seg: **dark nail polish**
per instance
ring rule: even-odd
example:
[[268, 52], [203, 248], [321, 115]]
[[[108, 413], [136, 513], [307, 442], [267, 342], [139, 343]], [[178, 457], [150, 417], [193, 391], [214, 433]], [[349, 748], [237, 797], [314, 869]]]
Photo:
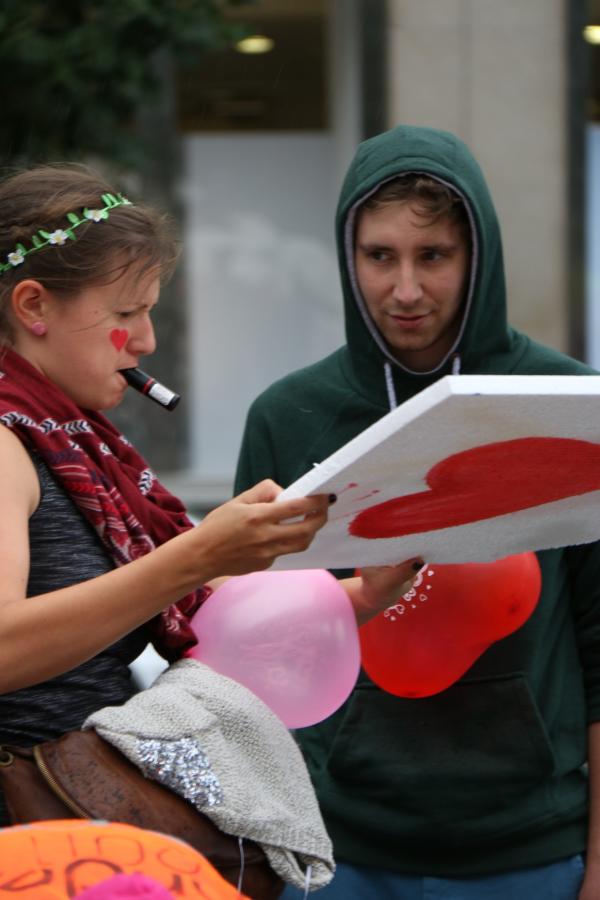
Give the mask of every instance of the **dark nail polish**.
[[417, 572], [426, 564], [422, 561], [417, 561], [412, 564], [412, 569], [416, 572]]
[[333, 493], [331, 494], [329, 494], [328, 499], [330, 505], [333, 504], [337, 501], [337, 495]]

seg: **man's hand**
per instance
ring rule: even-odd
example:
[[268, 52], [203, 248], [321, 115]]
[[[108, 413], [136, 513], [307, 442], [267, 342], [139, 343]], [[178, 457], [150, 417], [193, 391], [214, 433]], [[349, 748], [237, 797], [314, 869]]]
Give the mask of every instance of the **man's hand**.
[[346, 579], [341, 582], [347, 592], [353, 606], [358, 624], [361, 625], [395, 603], [404, 594], [410, 590], [424, 562], [416, 557], [394, 566], [387, 566], [367, 567], [360, 569], [360, 577]]

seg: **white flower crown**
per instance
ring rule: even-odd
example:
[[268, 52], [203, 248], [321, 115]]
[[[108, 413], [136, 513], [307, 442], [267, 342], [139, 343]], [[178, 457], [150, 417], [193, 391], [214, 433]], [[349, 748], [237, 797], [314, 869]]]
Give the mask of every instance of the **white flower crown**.
[[120, 194], [112, 194], [108, 193], [101, 196], [105, 205], [101, 208], [95, 209], [84, 208], [80, 217], [71, 211], [65, 215], [71, 224], [65, 229], [60, 228], [51, 232], [41, 229], [31, 237], [32, 247], [26, 248], [22, 243], [18, 243], [13, 251], [8, 253], [6, 263], [0, 263], [0, 276], [20, 265], [24, 262], [27, 255], [40, 250], [48, 246], [63, 246], [68, 239], [75, 240], [77, 236], [73, 233], [80, 225], [89, 222], [97, 223], [108, 218], [110, 210], [122, 205], [132, 205], [130, 201]]

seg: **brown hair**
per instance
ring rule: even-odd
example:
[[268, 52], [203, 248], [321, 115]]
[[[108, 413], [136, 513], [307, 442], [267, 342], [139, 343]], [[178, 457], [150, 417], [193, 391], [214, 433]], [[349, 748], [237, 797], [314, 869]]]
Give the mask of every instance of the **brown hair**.
[[427, 224], [432, 224], [442, 219], [448, 219], [462, 228], [466, 236], [470, 237], [470, 226], [465, 206], [459, 195], [445, 184], [432, 177], [417, 173], [408, 173], [385, 183], [365, 201], [360, 210], [374, 210], [393, 202], [410, 203], [414, 208], [414, 212], [425, 220]]
[[[25, 278], [34, 278], [56, 294], [70, 298], [88, 286], [112, 282], [133, 265], [140, 266], [140, 272], [156, 268], [164, 282], [172, 272], [178, 259], [178, 247], [171, 218], [148, 206], [134, 204], [119, 206], [110, 210], [108, 218], [97, 223], [92, 221], [80, 225], [75, 232], [75, 240], [68, 240], [61, 246], [49, 246], [27, 255], [23, 263], [0, 275], [0, 341], [10, 339], [9, 297], [15, 284]], [[67, 163], [40, 166], [17, 173], [0, 183], [0, 259], [4, 262], [19, 243], [29, 249], [32, 245], [32, 237], [41, 229], [48, 231], [69, 227], [68, 212], [80, 215], [83, 208], [96, 209], [104, 207], [103, 194], [116, 194], [115, 188], [96, 172], [83, 165]]]

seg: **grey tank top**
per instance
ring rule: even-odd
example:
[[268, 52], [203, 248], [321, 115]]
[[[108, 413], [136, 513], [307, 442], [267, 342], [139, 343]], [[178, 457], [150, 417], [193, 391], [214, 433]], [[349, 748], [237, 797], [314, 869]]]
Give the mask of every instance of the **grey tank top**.
[[[24, 746], [55, 738], [68, 731], [78, 729], [90, 714], [103, 706], [123, 704], [136, 691], [128, 665], [141, 652], [148, 641], [147, 630], [141, 627], [85, 663], [49, 681], [0, 696], [0, 744], [14, 744]], [[39, 506], [29, 520], [30, 566], [27, 596], [41, 594], [92, 578], [112, 570], [114, 565], [91, 526], [83, 517], [37, 455], [31, 454], [40, 479], [41, 497]], [[0, 795], [0, 824], [6, 821]]]

